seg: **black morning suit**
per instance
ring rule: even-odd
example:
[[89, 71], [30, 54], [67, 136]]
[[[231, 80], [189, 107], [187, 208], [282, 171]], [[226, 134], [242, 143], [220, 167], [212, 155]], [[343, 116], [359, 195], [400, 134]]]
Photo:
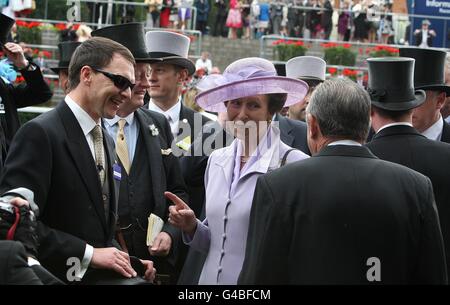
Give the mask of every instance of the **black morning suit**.
[[17, 133], [12, 143], [1, 180], [0, 187], [3, 192], [19, 186], [28, 188], [34, 192], [35, 201], [40, 210], [38, 230], [40, 245], [38, 252], [38, 258], [42, 265], [59, 278], [65, 281], [68, 268], [66, 264], [68, 257], [76, 257], [82, 260], [87, 243], [96, 248], [110, 247], [114, 245], [113, 240], [117, 215], [117, 207], [119, 184], [113, 177], [112, 167], [116, 162], [113, 141], [103, 129], [106, 170], [109, 183], [109, 216], [105, 217], [105, 209], [102, 198], [102, 190], [95, 162], [83, 132], [73, 113], [63, 100], [52, 110], [26, 123]]
[[378, 159], [365, 147], [338, 145], [325, 147], [316, 155], [308, 159], [289, 164], [258, 179], [252, 206], [245, 258], [238, 284], [370, 284], [367, 278], [367, 260], [373, 256], [381, 261], [381, 284], [443, 284], [447, 283], [443, 245], [431, 184], [428, 178], [405, 167]]
[[431, 140], [420, 134], [413, 127], [402, 125], [386, 127], [374, 135], [372, 141], [366, 145], [375, 155], [381, 159], [400, 164], [417, 171], [430, 178], [432, 183], [440, 221], [447, 257], [447, 271], [450, 271], [450, 186], [450, 144]]
[[[152, 111], [140, 108], [135, 113], [135, 118], [139, 127], [139, 131], [134, 158], [128, 175], [122, 165], [119, 198], [119, 219], [120, 227], [129, 229], [122, 230], [125, 239], [129, 254], [140, 258], [153, 260], [158, 273], [172, 273], [176, 257], [176, 242], [179, 238], [180, 231], [167, 222], [168, 208], [170, 204], [164, 195], [164, 191], [169, 191], [177, 195], [185, 201], [189, 203], [184, 181], [180, 170], [179, 161], [173, 154], [166, 155], [162, 153], [162, 149], [167, 150], [172, 142], [172, 135], [169, 123], [163, 115]], [[168, 262], [163, 258], [150, 256], [146, 242], [148, 222], [148, 216], [153, 213], [163, 219], [165, 223], [162, 231], [167, 233], [172, 237], [173, 247], [168, 257]], [[152, 135], [151, 124], [158, 128], [158, 135]]]

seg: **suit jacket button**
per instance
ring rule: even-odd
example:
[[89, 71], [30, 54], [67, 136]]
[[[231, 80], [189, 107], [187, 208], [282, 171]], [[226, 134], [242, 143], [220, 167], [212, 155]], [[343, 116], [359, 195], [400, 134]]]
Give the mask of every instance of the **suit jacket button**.
[[102, 200], [105, 201], [106, 201], [108, 197], [106, 196], [108, 195], [103, 194], [102, 196]]

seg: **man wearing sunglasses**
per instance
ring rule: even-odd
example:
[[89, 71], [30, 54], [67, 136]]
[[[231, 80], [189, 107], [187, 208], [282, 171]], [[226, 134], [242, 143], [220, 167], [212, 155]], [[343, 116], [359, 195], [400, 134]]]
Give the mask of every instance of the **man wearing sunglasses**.
[[[61, 279], [67, 282], [82, 280], [82, 283], [95, 283], [104, 279], [113, 279], [118, 277], [133, 278], [138, 274], [131, 264], [128, 254], [113, 247], [117, 216], [117, 206], [119, 186], [116, 179], [120, 175], [112, 141], [101, 127], [101, 118], [113, 118], [121, 105], [130, 99], [133, 85], [135, 80], [134, 73], [135, 60], [129, 50], [112, 40], [96, 37], [84, 42], [75, 50], [69, 65], [69, 78], [68, 93], [64, 100], [52, 110], [25, 124], [18, 132], [14, 138], [9, 156], [6, 161], [0, 189], [6, 190], [19, 186], [25, 187], [33, 191], [40, 210], [38, 233], [40, 238], [40, 245], [38, 252], [39, 261], [49, 270]], [[152, 261], [137, 262], [144, 265], [145, 279], [153, 280], [155, 272]]]
[[[162, 282], [175, 284], [176, 275], [174, 268], [176, 253], [172, 248], [175, 240], [179, 238], [179, 230], [167, 222], [168, 208], [169, 204], [164, 197], [164, 192], [173, 190], [182, 197], [187, 199], [186, 188], [181, 172], [178, 160], [170, 150], [170, 146], [173, 139], [169, 123], [164, 115], [142, 108], [145, 94], [150, 87], [150, 59], [145, 46], [143, 25], [139, 23], [130, 23], [106, 27], [92, 32], [92, 37], [103, 37], [112, 39], [128, 48], [136, 59], [135, 72], [136, 84], [131, 93], [131, 99], [122, 105], [113, 119], [104, 119], [104, 125], [116, 144], [116, 151], [121, 167], [121, 174], [119, 202], [119, 239], [130, 255], [153, 260], [158, 271], [158, 277]], [[149, 224], [148, 217], [152, 213], [162, 219], [164, 223], [162, 230], [156, 237], [151, 246], [147, 246], [146, 237]]]

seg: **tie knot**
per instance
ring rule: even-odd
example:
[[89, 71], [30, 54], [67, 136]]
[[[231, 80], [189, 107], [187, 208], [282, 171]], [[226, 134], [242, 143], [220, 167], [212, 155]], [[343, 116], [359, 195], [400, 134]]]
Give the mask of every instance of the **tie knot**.
[[123, 119], [119, 119], [118, 124], [118, 125], [120, 129], [123, 129], [126, 123], [126, 120], [122, 118]]
[[96, 125], [92, 130], [91, 132], [94, 138], [94, 139], [98, 139], [102, 137], [102, 127], [101, 129], [100, 125]]

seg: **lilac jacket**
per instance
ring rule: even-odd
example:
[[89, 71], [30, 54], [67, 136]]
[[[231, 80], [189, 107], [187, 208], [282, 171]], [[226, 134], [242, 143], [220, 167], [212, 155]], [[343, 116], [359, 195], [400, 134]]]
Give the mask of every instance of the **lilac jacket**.
[[[251, 206], [255, 188], [258, 177], [279, 167], [281, 160], [290, 147], [281, 142], [279, 128], [272, 127], [258, 147], [258, 154], [250, 159], [243, 168], [239, 170], [242, 147], [240, 140], [236, 139], [230, 146], [213, 152], [209, 158], [205, 176], [206, 200], [206, 218], [204, 222], [198, 221], [197, 229], [192, 239], [183, 233], [184, 242], [194, 248], [208, 254], [198, 284], [218, 284], [223, 285], [236, 284], [244, 259]], [[288, 154], [287, 163], [298, 161], [309, 157], [302, 152], [294, 150]]]

